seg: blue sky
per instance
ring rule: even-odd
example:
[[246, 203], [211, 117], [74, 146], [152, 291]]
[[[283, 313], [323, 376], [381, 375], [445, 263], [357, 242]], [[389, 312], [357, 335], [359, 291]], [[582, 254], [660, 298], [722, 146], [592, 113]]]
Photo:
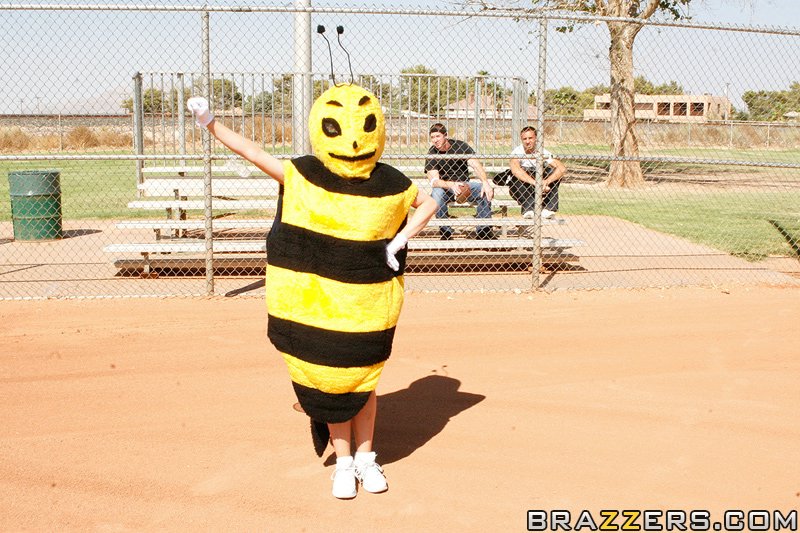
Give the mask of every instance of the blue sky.
[[[136, 71], [194, 71], [200, 68], [200, 17], [198, 13], [66, 11], [0, 11], [0, 113], [71, 112], [120, 113], [119, 102], [131, 93], [132, 77]], [[396, 74], [403, 68], [423, 64], [443, 74], [468, 75], [484, 70], [496, 75], [524, 77], [534, 86], [538, 53], [537, 24], [494, 19], [465, 19], [454, 17], [405, 17], [314, 14], [311, 24], [345, 25], [344, 40], [356, 71]], [[730, 32], [645, 28], [636, 40], [635, 72], [657, 83], [677, 80], [687, 92], [729, 93], [736, 106], [741, 107], [741, 92], [752, 89], [779, 90], [800, 79], [800, 37]], [[212, 13], [212, 71], [287, 71], [291, 69], [292, 20], [289, 14]], [[582, 25], [570, 34], [548, 32], [548, 88], [566, 85], [581, 89], [608, 81], [607, 32], [604, 26]], [[695, 22], [798, 28], [797, 0], [694, 0], [689, 11]], [[363, 3], [374, 7], [452, 10], [464, 5], [456, 0], [394, 2], [387, 0]], [[328, 52], [324, 43], [314, 34], [313, 49], [314, 70], [328, 71]], [[217, 1], [209, 5], [270, 5], [270, 1]], [[346, 62], [334, 41], [334, 59], [337, 71], [346, 71]], [[333, 7], [352, 3], [314, 1], [315, 6]], [[195, 1], [181, 0], [168, 5], [199, 5]], [[153, 4], [144, 2], [105, 2], [138, 5]], [[274, 2], [282, 7], [292, 2]]]
[[690, 14], [695, 21], [717, 22], [722, 23], [754, 25], [761, 26], [797, 27], [800, 22], [798, 15], [798, 4], [796, 0], [702, 0], [690, 4]]

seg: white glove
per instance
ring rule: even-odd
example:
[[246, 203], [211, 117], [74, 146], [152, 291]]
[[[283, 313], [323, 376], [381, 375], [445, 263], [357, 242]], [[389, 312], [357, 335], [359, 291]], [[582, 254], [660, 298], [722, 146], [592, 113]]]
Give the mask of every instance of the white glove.
[[386, 260], [387, 264], [392, 270], [397, 271], [399, 270], [399, 263], [396, 257], [397, 252], [405, 247], [408, 241], [408, 240], [401, 232], [395, 236], [393, 240], [388, 243], [386, 247]]
[[208, 101], [202, 97], [191, 97], [187, 102], [187, 106], [194, 115], [198, 126], [205, 129], [214, 119], [214, 115], [210, 113]]

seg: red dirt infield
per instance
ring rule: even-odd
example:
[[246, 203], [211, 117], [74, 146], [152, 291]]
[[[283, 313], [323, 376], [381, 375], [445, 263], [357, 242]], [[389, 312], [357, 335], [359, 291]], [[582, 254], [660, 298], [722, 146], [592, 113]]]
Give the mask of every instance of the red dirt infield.
[[709, 510], [713, 524], [725, 510], [777, 510], [785, 514], [800, 507], [800, 397], [799, 288], [736, 287], [725, 289], [563, 291], [530, 294], [408, 293], [391, 358], [379, 386], [376, 449], [389, 481], [389, 492], [377, 495], [362, 492], [351, 502], [331, 497], [331, 449], [320, 459], [313, 453], [306, 416], [291, 409], [295, 400], [283, 361], [265, 338], [265, 305], [261, 298], [0, 301], [0, 531], [525, 531], [527, 510], [571, 510], [574, 519], [586, 508], [600, 524], [600, 510]]

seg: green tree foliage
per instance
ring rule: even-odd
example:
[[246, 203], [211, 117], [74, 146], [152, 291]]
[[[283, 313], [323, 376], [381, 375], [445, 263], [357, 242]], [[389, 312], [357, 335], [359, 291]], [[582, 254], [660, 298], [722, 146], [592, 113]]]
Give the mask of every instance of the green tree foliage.
[[[177, 89], [172, 89], [167, 95], [159, 89], [154, 88], [150, 88], [143, 91], [142, 98], [142, 106], [145, 114], [170, 114], [177, 113], [179, 106], [179, 93]], [[121, 107], [131, 113], [133, 112], [133, 97], [121, 101]], [[184, 89], [183, 102], [185, 103], [191, 95], [190, 89]]]
[[489, 81], [490, 72], [484, 70], [480, 70], [476, 79], [478, 86], [478, 92], [489, 99], [490, 101], [494, 102], [495, 110], [499, 111], [507, 104], [506, 99], [507, 95], [510, 96], [510, 92], [503, 86], [495, 81]]
[[610, 87], [606, 85], [599, 84], [585, 89], [585, 92], [589, 93], [593, 95], [597, 95], [606, 94], [610, 92]]
[[594, 94], [587, 91], [578, 91], [571, 87], [568, 86], [557, 89], [549, 89], [545, 91], [545, 114], [552, 115], [578, 117], [582, 116], [585, 109], [592, 107], [594, 100]]
[[398, 91], [389, 83], [381, 82], [379, 78], [375, 76], [366, 74], [362, 74], [357, 76], [356, 77], [355, 82], [378, 96], [382, 103], [386, 105], [396, 97]]
[[399, 111], [411, 112], [437, 116], [442, 113], [448, 104], [465, 99], [468, 95], [467, 90], [468, 84], [467, 80], [444, 76], [437, 76], [435, 70], [422, 65], [412, 67], [401, 70], [399, 97]]
[[[167, 94], [157, 88], [150, 88], [143, 91], [142, 100], [143, 108], [145, 113], [170, 114], [178, 111], [178, 89], [173, 89]], [[229, 109], [233, 107], [242, 107], [242, 95], [232, 80], [224, 79], [213, 79], [212, 84], [212, 109]], [[133, 111], [133, 98], [128, 98], [121, 103], [121, 107], [131, 112]], [[184, 104], [191, 95], [191, 90], [187, 88], [184, 92], [183, 97]], [[198, 87], [195, 94], [203, 94], [202, 90]]]
[[211, 93], [212, 109], [221, 110], [228, 110], [242, 106], [243, 98], [241, 93], [233, 80], [224, 78], [220, 79], [213, 79]]
[[[273, 91], [271, 101], [272, 111], [277, 114], [291, 115], [292, 111], [293, 93], [294, 85], [294, 74], [284, 74], [280, 76], [272, 79]], [[312, 101], [319, 97], [330, 85], [330, 80], [314, 80], [312, 87]]]
[[273, 101], [275, 113], [283, 113], [290, 114], [292, 108], [293, 78], [293, 74], [285, 74], [272, 80], [273, 86], [273, 93], [274, 99]]
[[268, 91], [264, 91], [253, 96], [249, 96], [245, 98], [243, 107], [246, 112], [263, 113], [271, 113], [273, 101], [272, 100], [272, 93]]
[[731, 119], [738, 121], [746, 121], [751, 120], [750, 114], [747, 111], [734, 108], [732, 110], [732, 114]]
[[679, 95], [684, 94], [684, 88], [675, 81], [671, 81], [667, 83], [659, 85], [654, 84], [643, 76], [637, 76], [634, 80], [634, 88], [636, 94], [642, 94], [653, 95], [657, 94], [674, 95]]
[[780, 91], [746, 91], [742, 94], [742, 98], [747, 106], [748, 112], [748, 116], [749, 120], [769, 121], [784, 120], [783, 114], [792, 111], [796, 111], [800, 112], [800, 82], [792, 82], [788, 90]]

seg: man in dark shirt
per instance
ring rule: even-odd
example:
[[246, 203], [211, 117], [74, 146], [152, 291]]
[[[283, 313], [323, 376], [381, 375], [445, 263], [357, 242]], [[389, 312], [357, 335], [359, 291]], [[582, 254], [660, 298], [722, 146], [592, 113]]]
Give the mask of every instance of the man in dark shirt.
[[[493, 189], [487, 178], [486, 173], [480, 161], [476, 158], [446, 159], [431, 157], [426, 159], [424, 170], [432, 188], [432, 196], [437, 203], [436, 218], [448, 218], [448, 203], [455, 201], [461, 203], [465, 202], [476, 203], [476, 218], [491, 218], [491, 201], [493, 197]], [[447, 137], [446, 127], [440, 123], [431, 125], [430, 132], [431, 146], [428, 153], [432, 155], [464, 155], [475, 154], [474, 150], [465, 142]], [[490, 226], [476, 226], [477, 239], [492, 239], [497, 238]], [[453, 231], [451, 226], [440, 226], [441, 239], [448, 240], [452, 238]], [[469, 181], [469, 168], [471, 167], [481, 182], [479, 183]]]

